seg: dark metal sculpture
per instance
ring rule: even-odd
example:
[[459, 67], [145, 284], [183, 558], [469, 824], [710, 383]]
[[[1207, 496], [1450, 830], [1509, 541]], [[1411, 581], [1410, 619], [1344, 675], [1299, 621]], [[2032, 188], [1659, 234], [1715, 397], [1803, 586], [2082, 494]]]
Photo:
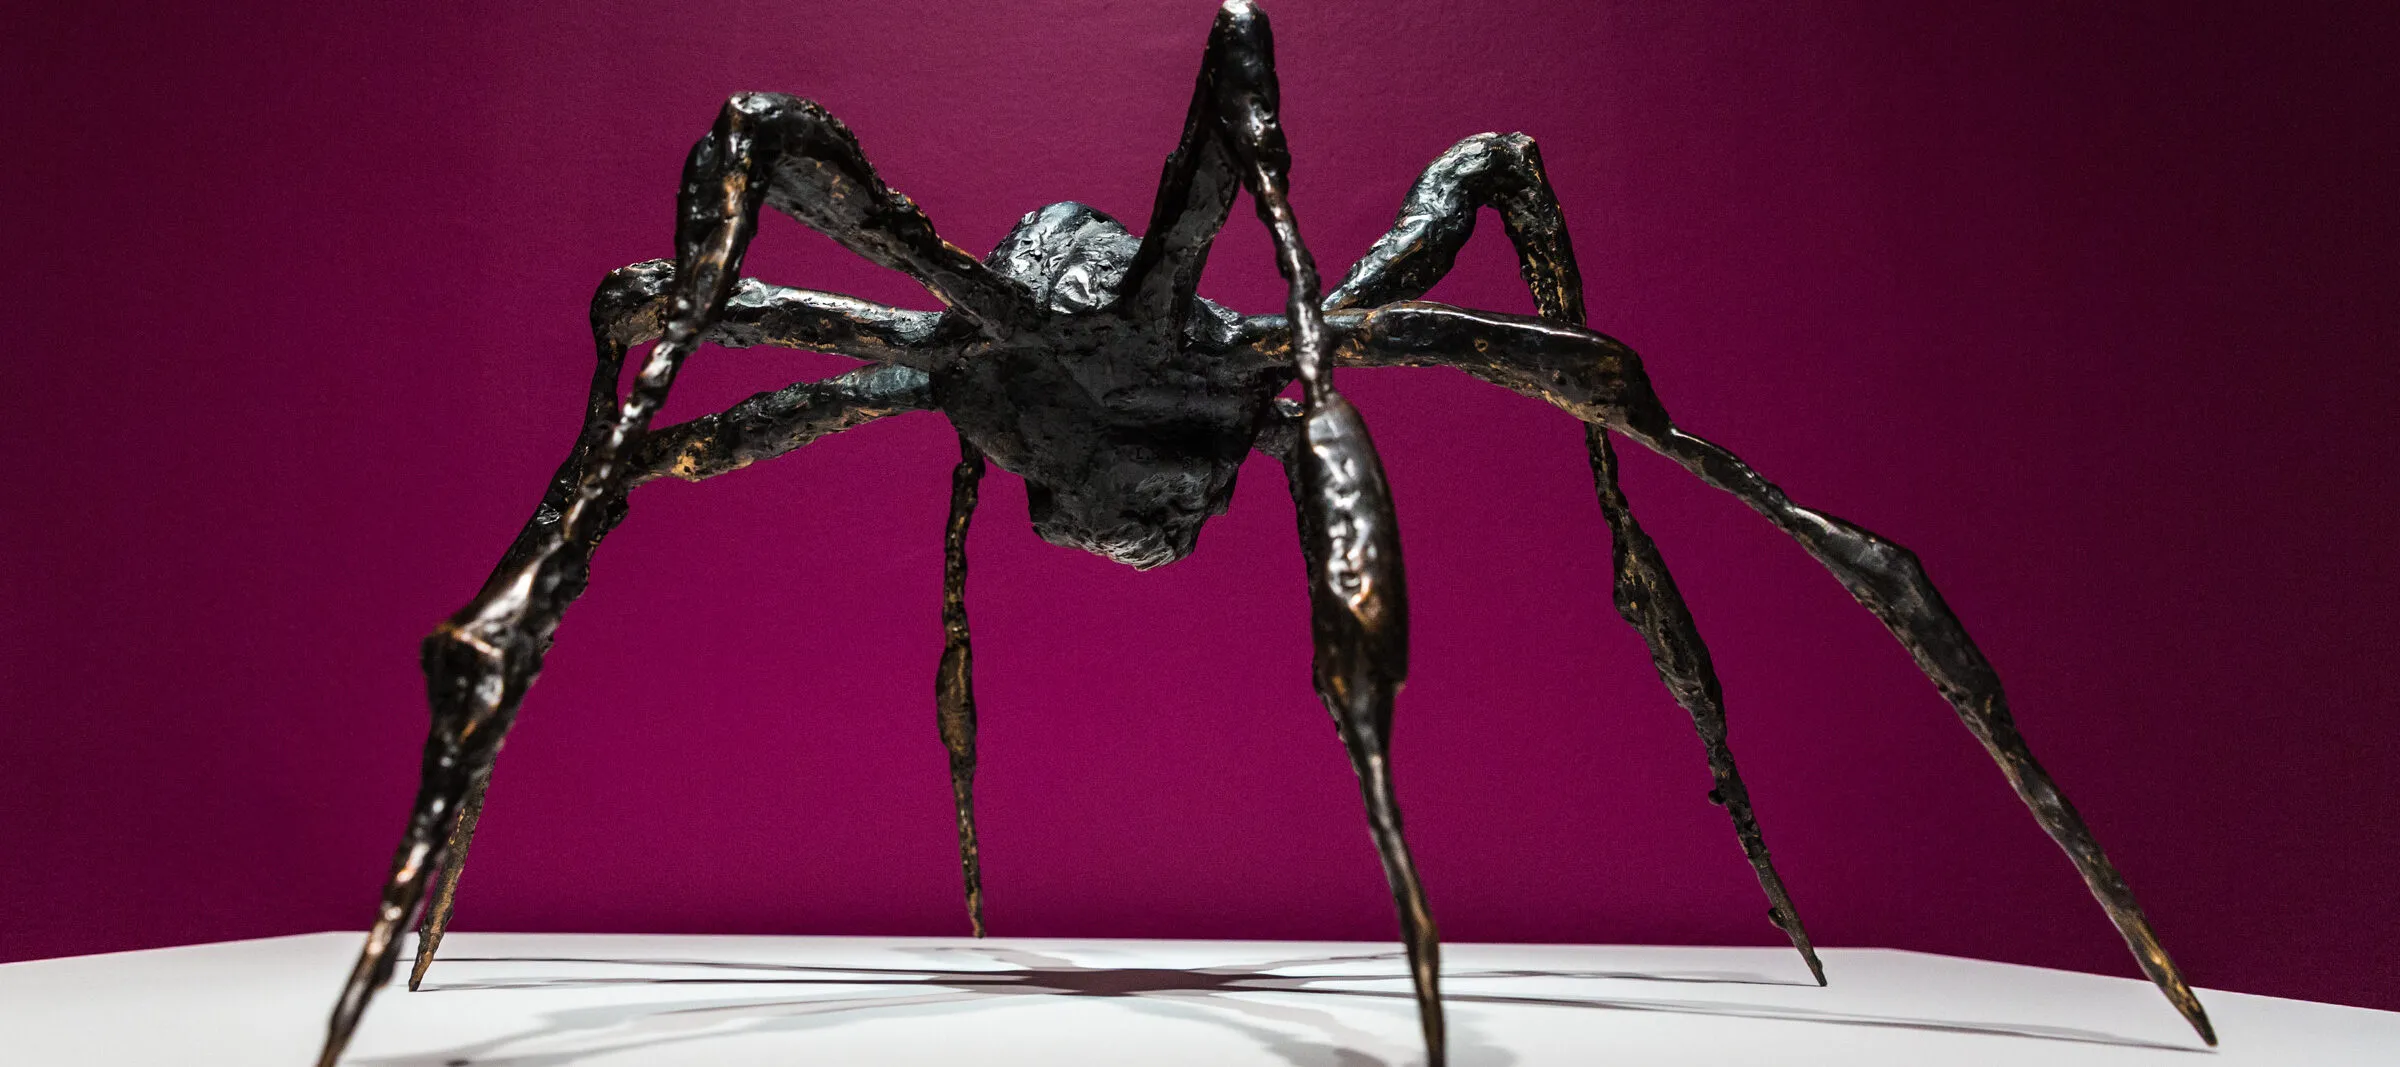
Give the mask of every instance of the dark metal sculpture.
[[[1406, 599], [1392, 500], [1363, 420], [1331, 385], [1333, 366], [1446, 366], [1558, 406], [1584, 422], [1598, 497], [1613, 539], [1616, 609], [1648, 642], [1659, 675], [1701, 733], [1716, 788], [1780, 927], [1822, 984], [1824, 971], [1768, 852], [1728, 745], [1720, 685], [1686, 604], [1619, 487], [1610, 431], [1663, 455], [1757, 510], [1816, 557], [1908, 649], [2082, 875], [2148, 975], [2205, 1040], [2216, 1041], [2206, 1016], [2110, 861], [2018, 733], [1994, 672], [1907, 549], [1843, 520], [1800, 506], [1726, 449], [1675, 428], [1631, 349], [1584, 326], [1583, 290], [1562, 217], [1532, 140], [1520, 134], [1471, 136], [1434, 161], [1407, 196], [1394, 228], [1325, 296], [1292, 214], [1268, 20], [1247, 0], [1228, 0], [1215, 20], [1179, 147], [1168, 157], [1146, 235], [1071, 201], [1031, 212], [983, 262], [942, 240], [916, 205], [877, 178], [848, 129], [812, 102], [771, 93], [734, 96], [688, 158], [678, 202], [675, 260], [638, 263], [610, 274], [591, 305], [598, 356], [580, 435], [535, 512], [478, 594], [422, 644], [432, 715], [420, 788], [365, 946], [332, 1017], [320, 1067], [335, 1064], [374, 991], [391, 978], [401, 934], [433, 887], [410, 984], [414, 990], [439, 949], [498, 750], [566, 607], [585, 590], [592, 551], [625, 514], [629, 490], [654, 478], [708, 479], [887, 415], [928, 410], [946, 414], [962, 439], [946, 539], [943, 651], [935, 684], [940, 735], [949, 754], [969, 915], [976, 935], [984, 933], [972, 794], [976, 750], [964, 541], [987, 460], [1025, 479], [1033, 524], [1042, 538], [1146, 569], [1185, 557], [1205, 520], [1226, 510], [1240, 463], [1255, 448], [1286, 464], [1311, 597], [1315, 686], [1353, 763], [1399, 916], [1431, 1064], [1445, 1059], [1436, 929], [1404, 839], [1387, 757], [1394, 698], [1407, 671]], [[949, 306], [943, 313], [909, 311], [741, 278], [738, 269], [762, 204], [788, 214], [874, 262], [908, 272]], [[656, 430], [649, 427], [683, 361], [703, 342], [829, 351], [868, 361], [863, 369], [754, 396], [724, 412]], [[1204, 260], [1238, 193], [1247, 191], [1270, 232], [1289, 291], [1289, 316], [1244, 316], [1195, 295]], [[1418, 300], [1450, 267], [1484, 206], [1497, 211], [1537, 302], [1539, 318], [1478, 311]], [[626, 396], [617, 387], [629, 349], [655, 341]], [[1276, 399], [1297, 376], [1303, 400]]]

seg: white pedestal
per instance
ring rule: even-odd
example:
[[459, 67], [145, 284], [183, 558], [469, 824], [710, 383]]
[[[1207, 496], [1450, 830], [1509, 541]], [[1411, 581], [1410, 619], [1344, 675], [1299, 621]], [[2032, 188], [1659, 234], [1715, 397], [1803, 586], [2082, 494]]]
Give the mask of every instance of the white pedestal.
[[[379, 994], [343, 1063], [363, 1067], [732, 1067], [743, 1064], [1016, 1067], [1122, 1064], [1236, 1067], [1407, 1067], [1423, 1061], [1415, 1011], [1395, 944], [456, 934], [418, 994], [396, 984]], [[1826, 950], [1829, 988], [1815, 987], [1790, 949], [1460, 945], [1443, 948], [1451, 1060], [1458, 1067], [1637, 1065], [1912, 1067], [2139, 1065], [2326, 1067], [2400, 1063], [2400, 1014], [2202, 990], [2224, 1045], [2209, 1052], [2154, 989], [2138, 981], [1889, 950]], [[361, 935], [324, 934], [0, 965], [0, 1061], [18, 1067], [308, 1067]]]

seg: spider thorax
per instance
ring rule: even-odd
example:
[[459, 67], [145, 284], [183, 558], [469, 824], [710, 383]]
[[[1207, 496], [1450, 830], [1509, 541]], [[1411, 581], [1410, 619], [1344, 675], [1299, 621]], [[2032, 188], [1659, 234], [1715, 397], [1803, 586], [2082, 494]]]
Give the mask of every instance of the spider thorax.
[[935, 399], [960, 432], [997, 465], [1025, 479], [1033, 525], [1043, 539], [1146, 569], [1189, 555], [1206, 520], [1227, 510], [1240, 466], [1287, 371], [1231, 355], [1238, 315], [1206, 300], [1196, 300], [1184, 330], [1119, 312], [1115, 298], [1140, 241], [1114, 220], [1084, 205], [1062, 202], [1028, 214], [985, 262], [1028, 286], [1045, 315], [993, 344], [934, 373]]

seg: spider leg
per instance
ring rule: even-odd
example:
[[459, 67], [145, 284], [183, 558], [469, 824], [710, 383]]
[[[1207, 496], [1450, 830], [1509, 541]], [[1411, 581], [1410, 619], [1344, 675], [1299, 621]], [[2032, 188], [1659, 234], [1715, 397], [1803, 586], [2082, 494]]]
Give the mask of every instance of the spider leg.
[[[702, 342], [737, 288], [739, 268], [762, 204], [770, 200], [872, 259], [909, 269], [989, 332], [1025, 303], [1021, 291], [933, 236], [921, 213], [875, 180], [845, 130], [814, 106], [790, 98], [752, 95], [733, 98], [687, 160], [677, 209], [672, 296], [656, 318], [658, 340], [622, 402], [615, 400], [615, 385], [629, 342], [594, 315], [601, 351], [582, 433], [535, 517], [476, 596], [425, 640], [421, 651], [433, 721], [422, 762], [420, 787], [362, 952], [331, 1015], [319, 1066], [333, 1067], [375, 990], [391, 977], [401, 931], [423, 902], [430, 872], [441, 865], [473, 782], [487, 775], [566, 607], [585, 590], [591, 551], [624, 514], [626, 492], [637, 480], [642, 442], [686, 357]], [[640, 280], [657, 278], [656, 264], [613, 274], [595, 303], [644, 303]]]
[[[769, 206], [828, 236], [870, 261], [905, 272], [987, 334], [998, 333], [1036, 312], [1030, 295], [1020, 284], [986, 266], [979, 259], [943, 240], [913, 200], [886, 186], [866, 160], [852, 132], [815, 102], [780, 94], [758, 93], [735, 96], [725, 105], [725, 115], [740, 114], [755, 138], [757, 195]], [[695, 191], [686, 178], [686, 199]], [[754, 217], [757, 203], [746, 209]], [[714, 214], [695, 220], [705, 224]]]
[[1227, 218], [1242, 181], [1219, 129], [1221, 114], [1214, 90], [1215, 72], [1223, 63], [1222, 29], [1233, 16], [1230, 7], [1221, 11], [1204, 58], [1179, 144], [1166, 159], [1148, 227], [1120, 285], [1118, 310], [1137, 321], [1165, 324], [1170, 336], [1180, 336], [1196, 294], [1197, 284], [1211, 245]]
[[1180, 336], [1208, 246], [1226, 218], [1236, 187], [1248, 192], [1275, 245], [1279, 271], [1286, 280], [1295, 359], [1305, 398], [1287, 462], [1308, 572], [1315, 648], [1314, 681], [1359, 778], [1371, 831], [1397, 907], [1431, 1065], [1445, 1059], [1437, 931], [1403, 834], [1388, 760], [1393, 701], [1407, 673], [1406, 602], [1398, 536], [1387, 484], [1363, 419], [1332, 387], [1316, 267], [1300, 236], [1289, 198], [1290, 155], [1280, 124], [1271, 30], [1266, 16], [1247, 0], [1227, 0], [1214, 22], [1181, 143], [1166, 164], [1150, 228], [1128, 271], [1118, 309], [1142, 322], [1165, 323]]
[[927, 375], [906, 367], [873, 364], [830, 378], [804, 382], [754, 395], [724, 411], [652, 431], [638, 451], [632, 481], [636, 486], [665, 476], [695, 483], [786, 454], [826, 436], [896, 414], [935, 408]]
[[454, 912], [457, 890], [486, 799], [492, 774], [488, 769], [472, 780], [446, 844], [438, 876], [429, 901], [422, 910], [418, 928], [420, 938], [406, 985], [411, 992], [417, 991], [435, 958]]
[[[824, 436], [894, 414], [934, 407], [926, 375], [905, 367], [874, 365], [831, 378], [759, 394], [726, 411], [655, 431], [643, 439], [628, 482], [636, 485], [662, 477], [699, 481], [793, 450]], [[470, 783], [446, 847], [438, 882], [423, 915], [423, 928], [408, 988], [416, 990], [434, 959], [450, 921], [458, 884], [492, 773], [488, 765]], [[539, 512], [510, 553], [520, 554], [556, 520]]]
[[[1328, 328], [1339, 340], [1338, 359], [1346, 365], [1451, 366], [1484, 380], [1550, 402], [1590, 424], [1616, 430], [1677, 463], [1708, 484], [1733, 494], [1798, 542], [1896, 637], [1990, 755], [2038, 823], [2067, 854], [2146, 974], [2208, 1044], [2217, 1042], [2206, 1013], [2155, 933], [2139, 904], [2077, 810], [2034, 756], [2012, 717], [1997, 673], [1939, 594], [1912, 551], [1845, 520], [1801, 506], [1728, 450], [1676, 428], [1631, 349], [1604, 334], [1536, 319], [1423, 303], [1407, 303], [1333, 316]], [[1274, 356], [1291, 341], [1264, 326], [1251, 347], [1263, 356]]]
[[1768, 920], [1787, 935], [1819, 985], [1827, 983], [1823, 966], [1775, 867], [1729, 745], [1722, 690], [1708, 650], [1656, 544], [1640, 526], [1618, 486], [1616, 457], [1604, 429], [1596, 424], [1586, 424], [1587, 448], [1604, 517], [1611, 529], [1615, 605], [1620, 615], [1643, 635], [1650, 648], [1655, 669], [1675, 700], [1688, 711], [1703, 743], [1714, 784], [1708, 799], [1726, 809], [1735, 827], [1737, 839], [1770, 903]]
[[[708, 342], [727, 347], [771, 346], [823, 351], [891, 363], [755, 396], [725, 412], [646, 434], [629, 480], [633, 486], [666, 475], [695, 481], [786, 452], [824, 435], [888, 415], [932, 406], [921, 370], [952, 353], [949, 347], [930, 342], [940, 313], [901, 310], [844, 296], [772, 286], [744, 277], [705, 336]], [[589, 399], [586, 431], [613, 415], [622, 360], [630, 347], [656, 340], [672, 298], [673, 264], [651, 260], [613, 272], [593, 301], [593, 328], [601, 356]], [[447, 845], [436, 886], [421, 918], [421, 932], [408, 988], [419, 988], [453, 916], [457, 891], [489, 785], [488, 771], [471, 785]], [[575, 490], [580, 468], [572, 457], [503, 560], [502, 568], [519, 565], [542, 544]]]
[[1446, 1062], [1445, 1022], [1439, 999], [1439, 933], [1403, 834], [1388, 756], [1395, 698], [1405, 680], [1408, 652], [1405, 582], [1388, 484], [1354, 409], [1335, 395], [1332, 404], [1311, 412], [1298, 402], [1280, 398], [1256, 445], [1284, 463], [1296, 510], [1310, 592], [1315, 685], [1358, 776], [1373, 837], [1397, 906], [1431, 1067]]
[[[1488, 205], [1499, 215], [1542, 319], [1584, 326], [1586, 301], [1569, 233], [1534, 139], [1522, 133], [1484, 133], [1463, 139], [1431, 163], [1406, 195], [1396, 221], [1323, 302], [1328, 311], [1418, 299], [1452, 268], [1457, 254], [1473, 233], [1479, 209]], [[1770, 903], [1769, 920], [1789, 938], [1820, 985], [1825, 981], [1823, 967], [1769, 851], [1729, 745], [1722, 689], [1708, 650], [1655, 542], [1641, 528], [1618, 482], [1616, 460], [1602, 428], [1587, 431], [1587, 452], [1601, 509], [1611, 534], [1615, 602], [1619, 613], [1645, 640], [1662, 683], [1693, 719], [1713, 777], [1710, 799], [1727, 809], [1740, 845]]]
[[1453, 267], [1456, 255], [1473, 233], [1479, 207], [1493, 207], [1519, 257], [1520, 267], [1542, 317], [1582, 325], [1584, 318], [1584, 294], [1571, 242], [1556, 195], [1547, 180], [1537, 143], [1524, 133], [1483, 133], [1461, 140], [1427, 167], [1406, 196], [1393, 227], [1372, 246], [1323, 302], [1327, 312], [1419, 299]]
[[978, 849], [973, 804], [976, 714], [972, 683], [972, 649], [964, 595], [967, 572], [966, 543], [970, 520], [978, 499], [978, 485], [985, 472], [985, 460], [978, 448], [961, 436], [961, 458], [953, 472], [951, 506], [945, 536], [945, 574], [943, 608], [945, 643], [936, 678], [937, 722], [947, 753], [957, 815], [961, 865], [972, 934], [979, 938], [985, 935]]
[[1166, 158], [1148, 226], [1120, 284], [1117, 310], [1142, 323], [1165, 324], [1171, 336], [1181, 337], [1208, 254], [1238, 192], [1250, 191], [1276, 242], [1280, 268], [1289, 282], [1298, 285], [1298, 268], [1305, 267], [1312, 313], [1318, 301], [1315, 271], [1293, 223], [1286, 193], [1290, 159], [1278, 119], [1279, 93], [1274, 71], [1271, 32], [1266, 15], [1248, 0], [1226, 0], [1215, 19], [1178, 145]]
[[1990, 755], [2041, 826], [2067, 854], [2120, 933], [2142, 969], [2208, 1045], [2217, 1043], [2206, 1013], [2150, 925], [2139, 904], [2075, 807], [2036, 759], [2014, 721], [1998, 675], [1930, 581], [1917, 557], [1905, 547], [1839, 518], [1801, 506], [1725, 448], [1674, 428], [1662, 409], [1652, 405], [1627, 432], [1647, 447], [1673, 460], [1710, 485], [1733, 494], [1796, 540], [1896, 637]]
[[1334, 393], [1325, 405], [1307, 412], [1290, 400], [1277, 401], [1289, 419], [1280, 447], [1266, 449], [1283, 457], [1297, 515], [1310, 593], [1314, 686], [1336, 725], [1361, 787], [1370, 829], [1397, 908], [1431, 1067], [1446, 1062], [1445, 1027], [1439, 992], [1439, 935], [1403, 831], [1389, 759], [1395, 697], [1405, 680], [1408, 656], [1406, 594], [1396, 524], [1386, 479], [1356, 410]]

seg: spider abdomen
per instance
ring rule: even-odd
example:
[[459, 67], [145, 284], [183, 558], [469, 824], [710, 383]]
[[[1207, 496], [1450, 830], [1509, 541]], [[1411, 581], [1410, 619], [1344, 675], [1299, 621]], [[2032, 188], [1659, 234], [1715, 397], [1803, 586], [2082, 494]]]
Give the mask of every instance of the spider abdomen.
[[935, 401], [962, 434], [996, 465], [1025, 479], [1032, 521], [1044, 539], [1146, 569], [1188, 556], [1206, 519], [1228, 509], [1235, 478], [1283, 377], [1274, 366], [1241, 360], [1217, 339], [1237, 316], [1205, 301], [1195, 301], [1192, 329], [1141, 320], [1116, 309], [1118, 287], [1140, 241], [1108, 216], [1070, 201], [1029, 213], [985, 261], [1027, 287], [1044, 312], [1041, 319], [934, 373]]
[[1206, 519], [1226, 511], [1240, 465], [1250, 450], [1258, 423], [1281, 382], [1265, 374], [1216, 376], [1170, 365], [1186, 357], [1178, 345], [1164, 353], [1143, 351], [1147, 344], [1103, 322], [1090, 329], [1056, 329], [1041, 347], [996, 349], [952, 365], [933, 376], [934, 397], [957, 429], [998, 467], [1025, 478], [1032, 521], [1038, 534], [1053, 543], [1086, 550], [1145, 570], [1188, 556]]

